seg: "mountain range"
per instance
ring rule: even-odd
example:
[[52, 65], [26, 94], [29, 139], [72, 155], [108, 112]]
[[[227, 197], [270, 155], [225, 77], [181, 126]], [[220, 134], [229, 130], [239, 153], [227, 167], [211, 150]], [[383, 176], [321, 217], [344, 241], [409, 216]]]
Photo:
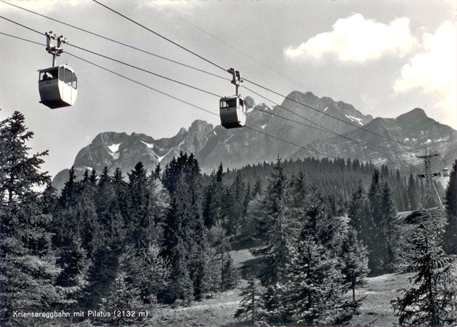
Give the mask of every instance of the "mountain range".
[[[304, 93], [294, 91], [288, 95], [280, 106], [270, 107], [263, 103], [256, 104], [252, 98], [246, 98], [247, 110], [246, 127], [228, 130], [219, 125], [215, 126], [201, 120], [195, 120], [188, 129], [183, 128], [174, 136], [170, 138], [155, 139], [145, 134], [108, 132], [99, 133], [91, 143], [79, 151], [73, 165], [80, 178], [86, 169], [100, 171], [106, 166], [112, 171], [118, 167], [125, 173], [130, 172], [140, 160], [148, 170], [154, 170], [159, 162], [163, 167], [181, 152], [193, 153], [198, 160], [203, 171], [209, 173], [215, 170], [222, 161], [224, 168], [240, 168], [246, 165], [274, 161], [278, 156], [284, 159], [296, 159], [305, 157], [356, 158], [362, 161], [388, 165], [392, 169], [396, 168], [405, 172], [418, 171], [424, 163], [415, 156], [423, 154], [426, 150], [438, 152], [443, 161], [452, 162], [457, 156], [457, 131], [428, 117], [423, 109], [417, 108], [396, 118], [376, 118], [362, 113], [349, 104], [326, 97], [319, 98], [310, 92]], [[60, 189], [68, 178], [68, 168], [54, 176], [53, 186]], [[436, 165], [441, 167], [443, 163], [437, 162]]]

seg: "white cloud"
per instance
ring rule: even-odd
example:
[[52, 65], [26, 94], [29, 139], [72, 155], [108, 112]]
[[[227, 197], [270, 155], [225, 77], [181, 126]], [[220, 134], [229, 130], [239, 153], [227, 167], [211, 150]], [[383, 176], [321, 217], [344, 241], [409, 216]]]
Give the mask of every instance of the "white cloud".
[[409, 19], [405, 18], [396, 19], [388, 24], [388, 25], [365, 19], [361, 14], [355, 14], [349, 17], [337, 20], [333, 27], [333, 31], [319, 34], [309, 39], [297, 47], [290, 46], [284, 50], [285, 56], [292, 60], [301, 60], [319, 62], [336, 59], [345, 62], [364, 62], [368, 60], [379, 58], [386, 54], [395, 54], [402, 56], [408, 53], [417, 41], [411, 36], [409, 28]]
[[455, 127], [457, 124], [456, 120], [457, 104], [456, 86], [457, 72], [457, 30], [456, 25], [446, 20], [436, 31], [435, 34], [424, 34], [423, 38], [422, 51], [413, 57], [401, 70], [401, 77], [396, 80], [394, 84], [394, 88], [395, 92], [400, 93], [407, 92], [418, 88], [423, 90], [423, 92], [433, 95], [435, 102], [434, 109], [451, 125]]

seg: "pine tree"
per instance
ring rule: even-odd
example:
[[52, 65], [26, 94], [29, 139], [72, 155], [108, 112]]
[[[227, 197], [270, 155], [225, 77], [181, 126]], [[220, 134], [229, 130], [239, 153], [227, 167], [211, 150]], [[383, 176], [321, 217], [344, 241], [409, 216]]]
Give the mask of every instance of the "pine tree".
[[287, 193], [287, 180], [282, 168], [280, 159], [278, 159], [277, 164], [268, 184], [267, 190], [261, 204], [260, 210], [256, 218], [260, 225], [261, 231], [266, 237], [266, 244], [261, 247], [252, 250], [253, 255], [260, 257], [263, 266], [260, 272], [260, 279], [264, 286], [273, 285], [284, 279], [284, 268], [288, 257], [289, 245], [294, 234], [291, 233], [290, 226], [287, 216], [288, 207], [286, 203], [288, 198]]
[[[102, 322], [107, 322], [111, 325], [119, 325], [123, 326], [134, 323], [138, 319], [138, 315], [133, 315], [130, 313], [140, 311], [143, 307], [143, 303], [140, 298], [140, 291], [138, 286], [132, 279], [130, 263], [133, 263], [131, 255], [133, 253], [127, 251], [119, 256], [119, 264], [113, 281], [110, 285], [108, 293], [102, 304], [101, 309], [111, 315], [107, 318], [102, 318]], [[133, 277], [137, 277], [134, 274]]]
[[350, 227], [342, 244], [340, 257], [342, 260], [342, 272], [344, 281], [352, 292], [353, 302], [356, 301], [355, 291], [357, 287], [362, 286], [366, 284], [366, 277], [369, 272], [368, 265], [368, 255], [366, 247], [358, 239], [356, 230]]
[[262, 287], [257, 279], [251, 277], [248, 281], [248, 283], [245, 287], [241, 288], [240, 296], [242, 296], [240, 303], [240, 308], [235, 312], [234, 318], [242, 319], [254, 326], [261, 318], [263, 304], [262, 301]]
[[151, 243], [148, 248], [137, 248], [133, 246], [126, 246], [119, 258], [119, 267], [118, 272], [126, 273], [128, 277], [126, 281], [136, 288], [137, 299], [141, 305], [150, 305], [156, 303], [158, 294], [166, 290], [170, 272], [167, 262], [160, 254], [160, 249], [157, 244]]
[[383, 214], [382, 221], [383, 219], [383, 235], [385, 246], [383, 263], [383, 267], [384, 271], [388, 272], [392, 272], [394, 271], [397, 254], [396, 252], [398, 247], [397, 245], [397, 230], [398, 230], [396, 218], [397, 214], [396, 208], [394, 204], [391, 190], [387, 182], [382, 184], [381, 193], [381, 203]]
[[11, 117], [0, 122], [0, 269], [0, 320], [4, 323], [10, 320], [13, 311], [42, 310], [48, 310], [64, 302], [64, 296], [60, 294], [55, 283], [57, 277], [60, 272], [56, 264], [56, 258], [51, 247], [51, 236], [48, 226], [52, 219], [51, 215], [43, 213], [43, 209], [40, 205], [41, 199], [41, 193], [34, 188], [51, 184], [49, 174], [38, 172], [47, 151], [29, 156], [29, 147], [25, 144], [33, 137], [33, 133], [27, 130], [24, 116], [16, 110]]
[[339, 264], [337, 259], [333, 257], [319, 242], [305, 232], [295, 248], [291, 249], [290, 263], [288, 265], [288, 281], [286, 285], [288, 295], [285, 302], [289, 304], [287, 309], [295, 323], [307, 325], [326, 325], [345, 324], [350, 320], [355, 312], [354, 302], [345, 300], [343, 296], [346, 291], [346, 288], [343, 282], [343, 275], [338, 269]]
[[212, 178], [211, 183], [207, 187], [205, 193], [205, 199], [203, 207], [203, 216], [205, 225], [208, 229], [214, 226], [217, 222], [222, 221], [226, 219], [223, 215], [223, 206], [222, 201], [225, 191], [225, 186], [223, 183], [223, 177], [224, 175], [222, 162], [218, 168], [217, 172], [211, 176]]
[[457, 320], [457, 283], [455, 277], [455, 258], [445, 253], [441, 247], [442, 239], [441, 235], [445, 219], [444, 214], [439, 210], [423, 210], [421, 220], [417, 227], [413, 228], [408, 240], [411, 246], [412, 254], [409, 270], [416, 274], [409, 280], [414, 285], [408, 290], [402, 290], [403, 296], [392, 302], [395, 313], [399, 318], [399, 325], [427, 325], [434, 326], [455, 324]]
[[128, 209], [127, 224], [129, 232], [128, 241], [130, 242], [139, 248], [148, 246], [148, 244], [154, 236], [154, 223], [149, 211], [150, 193], [149, 194], [147, 172], [143, 164], [140, 162], [135, 165], [133, 170], [128, 175], [129, 180], [128, 185]]
[[89, 285], [89, 280], [88, 273], [91, 262], [87, 257], [87, 251], [82, 246], [81, 241], [76, 235], [72, 238], [68, 238], [65, 247], [60, 247], [61, 254], [56, 263], [61, 267], [61, 271], [57, 278], [56, 283], [64, 292], [66, 301], [64, 308], [72, 308], [77, 307], [79, 303], [83, 302], [83, 298], [87, 296], [86, 289]]
[[172, 160], [165, 169], [162, 178], [164, 186], [169, 191], [170, 203], [164, 224], [164, 232], [162, 244], [163, 248], [162, 255], [169, 260], [171, 266], [170, 285], [170, 290], [167, 301], [172, 302], [180, 300], [186, 303], [204, 292], [206, 286], [205, 277], [206, 265], [208, 261], [208, 246], [206, 242], [206, 231], [201, 210], [202, 198], [201, 176], [198, 162], [194, 156], [181, 153], [179, 157]]
[[447, 217], [447, 222], [446, 229], [444, 237], [444, 248], [448, 254], [457, 254], [457, 160], [456, 160], [450, 173], [450, 177], [447, 186], [445, 196], [446, 209]]

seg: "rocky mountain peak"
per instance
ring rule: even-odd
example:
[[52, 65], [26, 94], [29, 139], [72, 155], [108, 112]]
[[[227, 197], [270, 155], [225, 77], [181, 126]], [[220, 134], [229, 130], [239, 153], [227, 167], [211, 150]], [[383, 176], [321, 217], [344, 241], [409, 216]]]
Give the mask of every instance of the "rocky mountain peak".
[[419, 108], [416, 108], [408, 112], [397, 117], [397, 121], [401, 124], [409, 123], [409, 124], [413, 123], [414, 124], [427, 118], [429, 118], [428, 117], [423, 109]]
[[[336, 102], [329, 97], [319, 98], [311, 92], [304, 93], [296, 91], [290, 93], [281, 106], [271, 107], [264, 103], [256, 104], [253, 99], [246, 97], [246, 101], [255, 107], [248, 109], [247, 124], [248, 128], [226, 129], [219, 125], [214, 126], [202, 120], [195, 120], [188, 129], [182, 127], [175, 136], [168, 138], [156, 139], [144, 134], [107, 132], [98, 134], [90, 144], [79, 151], [74, 163], [78, 176], [82, 176], [85, 169], [94, 169], [100, 173], [105, 166], [112, 171], [118, 167], [127, 174], [140, 160], [147, 170], [153, 170], [160, 163], [163, 167], [181, 152], [193, 153], [199, 161], [201, 169], [208, 173], [216, 169], [222, 161], [224, 168], [240, 168], [248, 164], [256, 164], [263, 161], [274, 161], [279, 156], [283, 158], [302, 158], [308, 156], [319, 156], [351, 158], [378, 163], [389, 163], [395, 167], [402, 161], [401, 167], [406, 167], [425, 146], [432, 146], [448, 160], [457, 156], [457, 132], [448, 126], [440, 124], [427, 116], [423, 109], [417, 108], [396, 118], [373, 118], [360, 112], [351, 105], [341, 101]], [[54, 178], [53, 185], [59, 189], [63, 186], [68, 177], [68, 170], [64, 170]], [[373, 145], [383, 152], [396, 155], [388, 159], [364, 144]], [[315, 128], [314, 122], [327, 130]], [[304, 107], [300, 103], [310, 106], [316, 110]], [[349, 142], [348, 138], [356, 141], [361, 144]], [[306, 147], [311, 151], [306, 151], [298, 146]], [[334, 134], [346, 135], [345, 139]]]

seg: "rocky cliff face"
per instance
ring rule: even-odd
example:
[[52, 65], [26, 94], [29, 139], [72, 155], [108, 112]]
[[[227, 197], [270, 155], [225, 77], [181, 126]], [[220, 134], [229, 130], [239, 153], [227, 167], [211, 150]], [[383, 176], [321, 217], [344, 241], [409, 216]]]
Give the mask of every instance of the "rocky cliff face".
[[[109, 132], [100, 133], [92, 142], [77, 154], [74, 165], [78, 176], [82, 176], [86, 169], [96, 169], [99, 173], [106, 166], [113, 172], [117, 167], [127, 174], [140, 160], [148, 170], [153, 170], [158, 164], [165, 165], [181, 152], [193, 153], [199, 161], [202, 170], [209, 173], [216, 169], [221, 162], [227, 168], [240, 168], [248, 164], [255, 164], [265, 161], [273, 161], [279, 156], [284, 159], [309, 157], [329, 157], [358, 158], [363, 161], [388, 164], [403, 170], [411, 165], [418, 165], [422, 163], [414, 156], [423, 153], [426, 146], [441, 153], [450, 161], [457, 156], [457, 131], [428, 118], [422, 109], [416, 109], [395, 119], [372, 118], [364, 115], [349, 104], [334, 101], [327, 97], [319, 98], [310, 92], [304, 93], [293, 91], [281, 105], [272, 108], [262, 103], [255, 106], [253, 99], [247, 97], [248, 109], [246, 127], [228, 130], [220, 126], [215, 127], [205, 121], [197, 120], [188, 129], [182, 128], [174, 137], [157, 140], [145, 134], [132, 134]], [[68, 168], [55, 176], [53, 185], [59, 189], [63, 186], [68, 177]], [[344, 136], [340, 137], [325, 131], [322, 127]], [[337, 120], [326, 115], [333, 115]], [[357, 144], [347, 139], [356, 140]]]
[[[356, 141], [359, 145], [341, 137], [335, 137], [324, 140], [317, 140], [307, 145], [307, 149], [301, 149], [290, 158], [298, 158], [306, 156], [314, 156], [319, 157], [326, 156], [346, 158], [357, 158], [363, 161], [370, 161], [376, 164], [386, 164], [393, 168], [397, 168], [404, 171], [415, 166], [422, 169], [423, 162], [415, 156], [424, 154], [426, 150], [439, 154], [444, 161], [451, 162], [457, 158], [457, 131], [446, 125], [441, 124], [428, 117], [422, 109], [417, 108], [394, 119], [377, 118], [362, 127], [364, 129], [358, 129], [347, 132], [343, 136]], [[437, 166], [444, 165], [440, 161]]]

